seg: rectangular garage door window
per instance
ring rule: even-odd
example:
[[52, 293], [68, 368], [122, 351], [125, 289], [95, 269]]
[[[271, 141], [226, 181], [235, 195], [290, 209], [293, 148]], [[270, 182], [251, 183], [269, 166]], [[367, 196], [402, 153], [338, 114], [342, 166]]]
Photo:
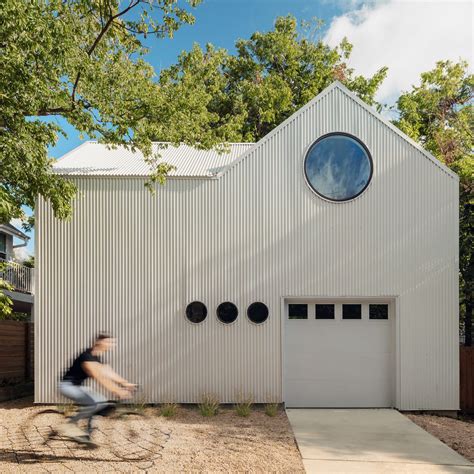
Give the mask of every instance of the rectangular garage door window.
[[316, 304], [316, 319], [335, 319], [335, 308], [333, 304]]
[[306, 304], [289, 304], [289, 319], [307, 319], [308, 317], [308, 305]]
[[342, 307], [342, 313], [343, 319], [361, 319], [361, 313], [362, 313], [360, 304], [343, 304]]
[[386, 320], [388, 320], [388, 305], [386, 304], [370, 304], [369, 307], [369, 319]]

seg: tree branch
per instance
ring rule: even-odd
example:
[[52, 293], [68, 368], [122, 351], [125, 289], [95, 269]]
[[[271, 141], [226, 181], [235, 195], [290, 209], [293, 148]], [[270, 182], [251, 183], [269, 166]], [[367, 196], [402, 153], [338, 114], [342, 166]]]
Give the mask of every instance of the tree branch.
[[[90, 48], [88, 49], [87, 54], [90, 57], [100, 42], [103, 37], [107, 32], [112, 24], [114, 20], [124, 15], [131, 10], [140, 4], [140, 0], [131, 0], [131, 1], [128, 7], [114, 15], [110, 16], [102, 28], [99, 34], [94, 41]], [[81, 77], [81, 70], [79, 70], [76, 77], [73, 87], [71, 98], [73, 105], [75, 102], [75, 97], [79, 81]]]
[[169, 32], [169, 29], [164, 27], [159, 29], [156, 29], [150, 32], [145, 32], [134, 29], [125, 25], [124, 23], [115, 22], [114, 21], [113, 26], [119, 27], [125, 30], [134, 34], [147, 35], [163, 35]]
[[[70, 113], [74, 111], [75, 106], [73, 104], [70, 108], [64, 107], [60, 107], [44, 109], [39, 110], [38, 112], [30, 115], [25, 115], [34, 117], [39, 116], [49, 116], [61, 114]], [[86, 110], [92, 108], [91, 104], [85, 101], [81, 101], [83, 106]]]
[[56, 115], [65, 113], [69, 113], [73, 111], [73, 108], [57, 107], [59, 108], [45, 109], [41, 110], [34, 114], [33, 116], [45, 116]]

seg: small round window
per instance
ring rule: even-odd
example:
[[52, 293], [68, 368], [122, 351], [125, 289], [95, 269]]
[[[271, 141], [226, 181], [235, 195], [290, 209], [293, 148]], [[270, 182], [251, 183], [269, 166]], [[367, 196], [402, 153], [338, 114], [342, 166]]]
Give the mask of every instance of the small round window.
[[228, 302], [224, 302], [219, 305], [217, 309], [217, 316], [220, 321], [227, 324], [234, 322], [237, 318], [238, 314], [238, 310], [234, 303]]
[[256, 302], [251, 304], [248, 308], [247, 313], [249, 320], [257, 324], [263, 323], [267, 320], [269, 312], [267, 307], [264, 303]]
[[363, 192], [370, 182], [373, 171], [372, 159], [367, 148], [361, 141], [350, 135], [342, 133], [333, 133], [321, 137], [311, 146], [305, 157], [304, 168], [307, 182], [316, 193], [326, 199], [334, 201], [345, 201], [355, 198]]
[[193, 323], [201, 323], [206, 319], [207, 315], [207, 308], [202, 302], [196, 301], [189, 304], [186, 309], [186, 315], [187, 319]]

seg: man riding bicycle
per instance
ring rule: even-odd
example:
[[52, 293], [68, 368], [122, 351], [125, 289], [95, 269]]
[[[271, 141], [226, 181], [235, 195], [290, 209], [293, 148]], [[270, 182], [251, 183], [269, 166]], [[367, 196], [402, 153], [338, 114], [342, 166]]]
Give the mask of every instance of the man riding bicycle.
[[136, 386], [121, 377], [108, 366], [102, 363], [100, 356], [115, 346], [115, 339], [109, 334], [101, 333], [96, 338], [92, 347], [86, 350], [76, 357], [71, 366], [65, 373], [59, 385], [60, 393], [71, 400], [80, 407], [77, 413], [66, 422], [57, 429], [59, 434], [73, 439], [80, 442], [88, 442], [90, 435], [78, 427], [77, 422], [84, 419], [88, 419], [89, 427], [93, 416], [106, 408], [108, 404], [106, 399], [83, 384], [89, 377], [93, 379], [120, 399], [126, 399], [130, 397]]

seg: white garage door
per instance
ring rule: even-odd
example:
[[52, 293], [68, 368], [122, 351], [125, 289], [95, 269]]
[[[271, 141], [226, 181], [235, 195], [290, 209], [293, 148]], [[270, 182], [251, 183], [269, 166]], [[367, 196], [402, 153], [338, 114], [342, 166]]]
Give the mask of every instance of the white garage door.
[[379, 300], [362, 301], [310, 300], [301, 301], [292, 299], [285, 301], [284, 349], [284, 396], [287, 407], [389, 407], [394, 405], [394, 306], [392, 302]]

